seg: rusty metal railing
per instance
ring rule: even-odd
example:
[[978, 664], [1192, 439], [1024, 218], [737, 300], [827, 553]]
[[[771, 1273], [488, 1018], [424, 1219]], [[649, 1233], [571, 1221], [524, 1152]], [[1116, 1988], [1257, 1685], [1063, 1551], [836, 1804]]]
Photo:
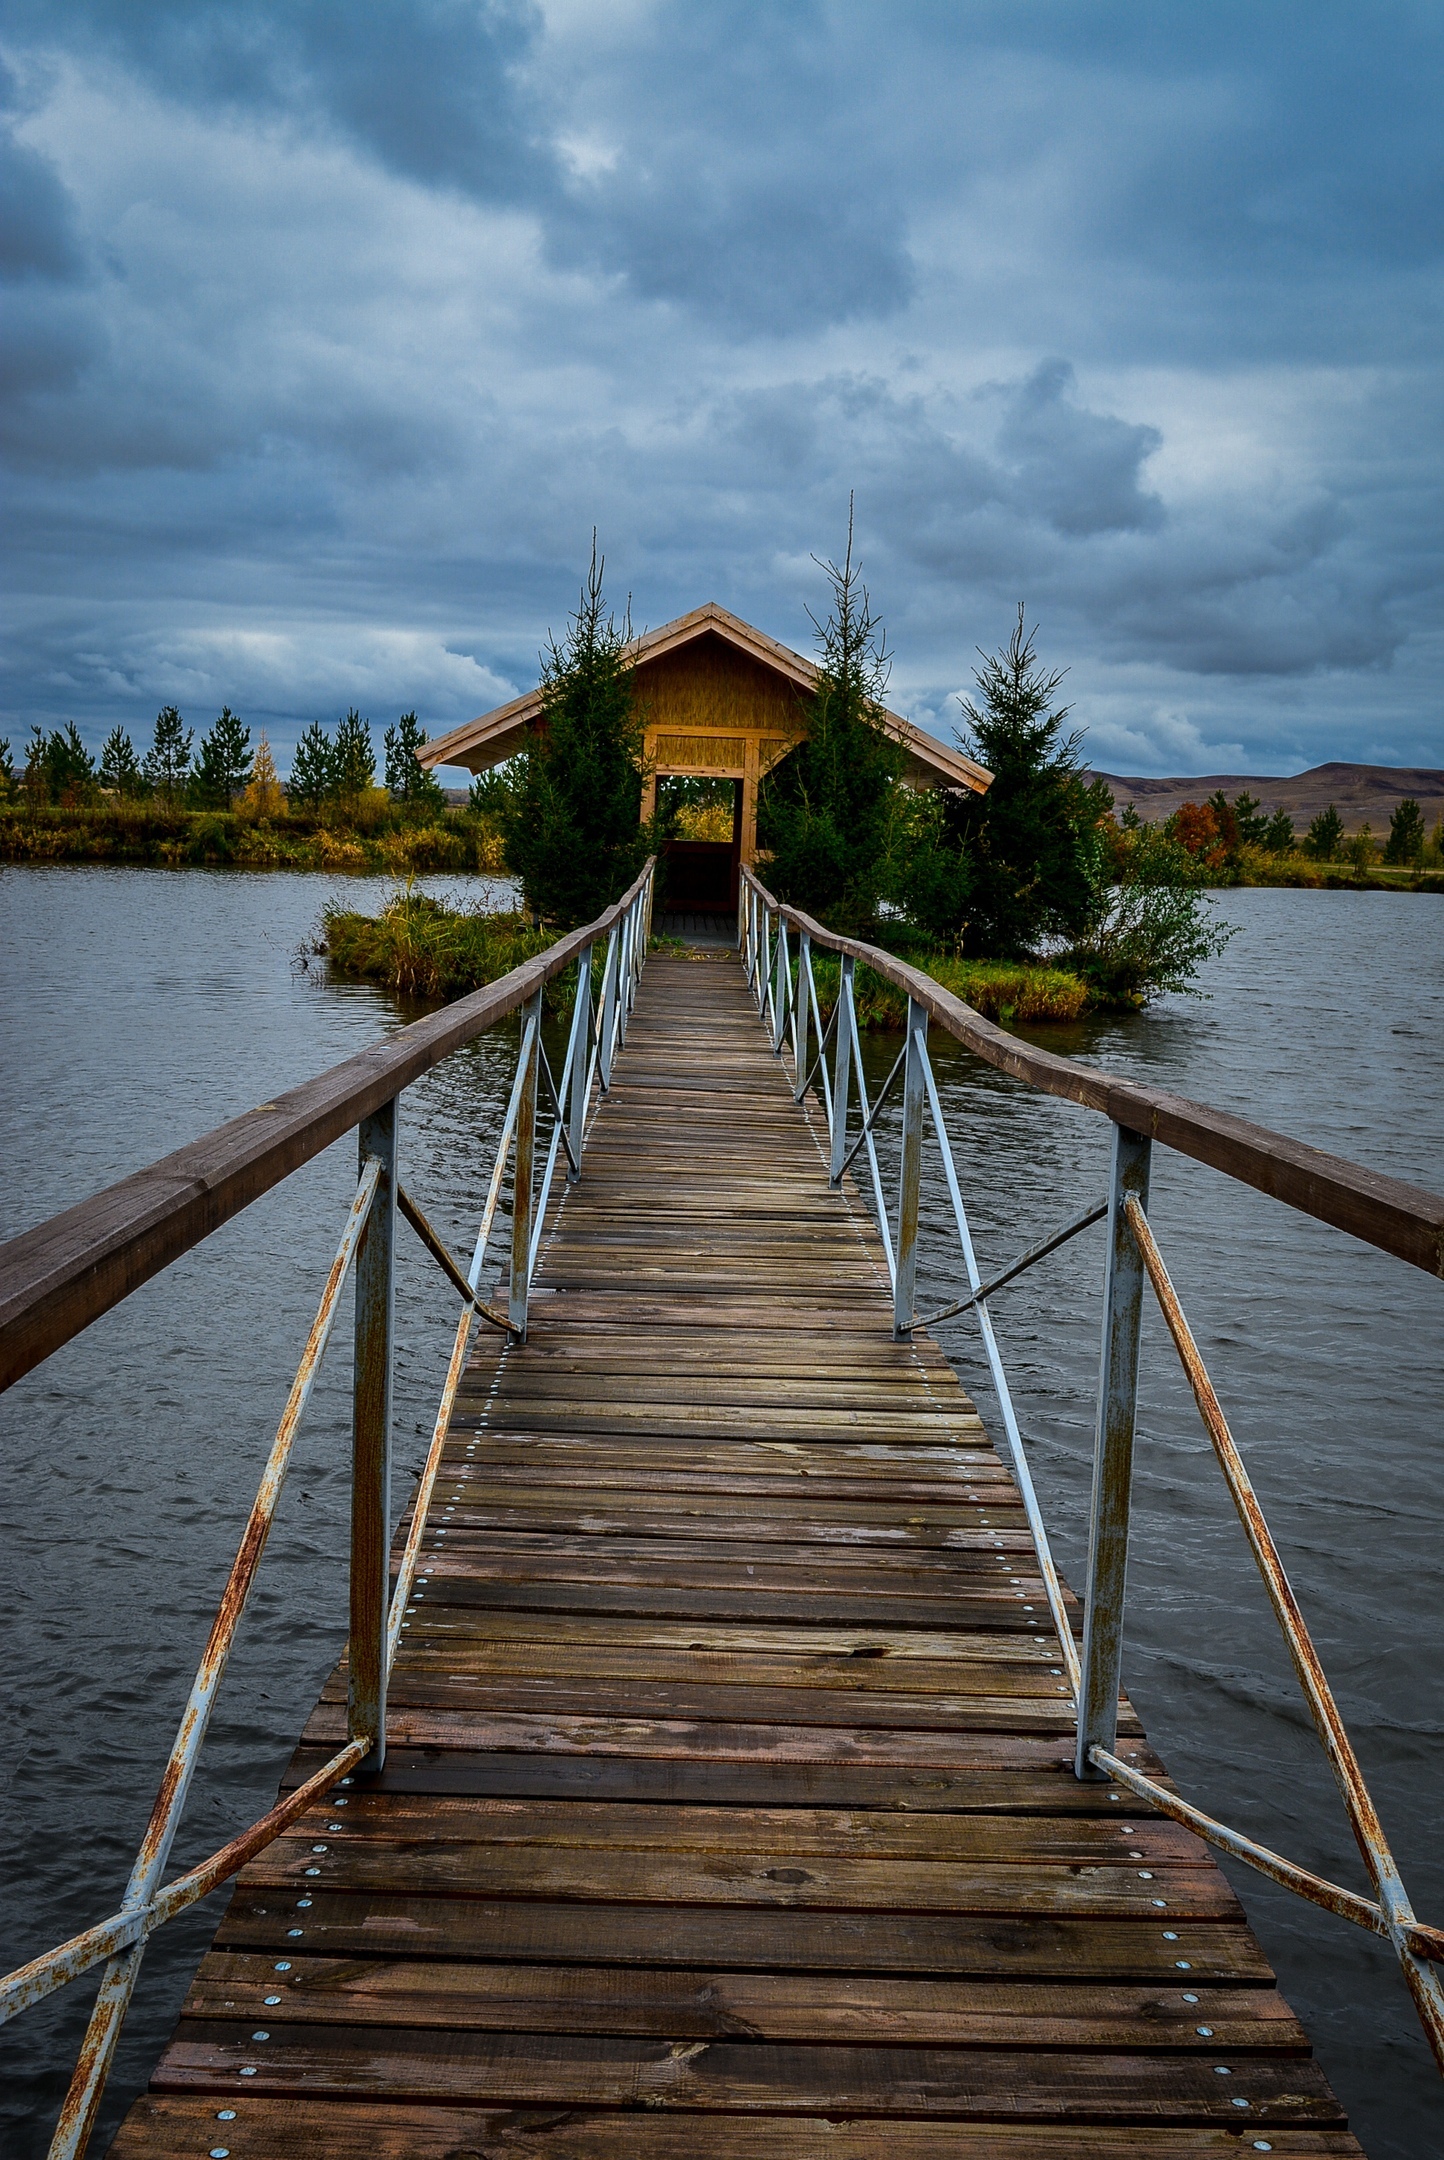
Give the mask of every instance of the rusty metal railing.
[[[628, 893], [599, 919], [499, 981], [252, 1115], [280, 1114], [285, 1140], [257, 1165], [253, 1121], [243, 1119], [0, 1249], [0, 1345], [6, 1385], [126, 1293], [159, 1269], [356, 1122], [360, 1157], [358, 1185], [118, 1912], [0, 1979], [0, 2024], [102, 1964], [104, 1973], [50, 2149], [50, 2160], [76, 2160], [88, 2142], [150, 1934], [225, 1881], [332, 1787], [385, 1760], [387, 1686], [411, 1600], [421, 1541], [473, 1326], [478, 1317], [522, 1342], [550, 1192], [563, 1153], [568, 1181], [577, 1179], [594, 1102], [608, 1090], [649, 944], [654, 878], [650, 861]], [[300, 1424], [350, 1280], [355, 1286], [347, 1744], [259, 1821], [182, 1876], [162, 1882], [233, 1642], [263, 1556]], [[470, 1266], [464, 1273], [400, 1181], [398, 1133], [403, 1087], [454, 1049], [518, 1008], [523, 1013], [518, 1059]], [[395, 1223], [401, 1213], [464, 1302], [394, 1587], [389, 1587]], [[576, 984], [563, 1071], [554, 1081], [540, 1034], [545, 984], [575, 964]], [[479, 1287], [509, 1165], [512, 1206], [505, 1314], [487, 1304]], [[553, 1121], [538, 1176], [538, 1106], [543, 1082]], [[200, 1163], [209, 1164], [212, 1208], [195, 1205]], [[599, 986], [593, 998], [594, 950], [605, 936]]]
[[[863, 1154], [892, 1290], [896, 1336], [970, 1310], [975, 1312], [1076, 1715], [1076, 1776], [1113, 1780], [1271, 1880], [1392, 1943], [1441, 2073], [1444, 2069], [1444, 1932], [1417, 1919], [1287, 1573], [1175, 1292], [1146, 1214], [1153, 1144], [1158, 1140], [1439, 1276], [1444, 1275], [1444, 1199], [1179, 1097], [1126, 1083], [1020, 1043], [887, 952], [837, 935], [775, 898], [743, 868], [738, 945], [774, 1053], [790, 1051], [797, 1102], [816, 1086], [827, 1120], [832, 1184]], [[1373, 1887], [1372, 1899], [1333, 1884], [1213, 1818], [1125, 1761], [1116, 1750], [1144, 1280], [1157, 1297], [1266, 1590]], [[1103, 1325], [1082, 1649], [1076, 1646], [989, 1310], [989, 1297], [1090, 1226], [1107, 1220]], [[975, 1053], [1036, 1087], [1103, 1112], [1114, 1124], [1109, 1193], [983, 1282], [927, 1046], [930, 1015]], [[931, 1117], [969, 1286], [967, 1294], [926, 1316], [915, 1309], [917, 1242], [926, 1115]], [[864, 1080], [854, 981], [859, 960], [908, 996], [903, 1048], [871, 1103]], [[889, 1205], [874, 1140], [879, 1113], [902, 1079], [901, 1145], [895, 1208]], [[824, 1027], [812, 959], [815, 947], [839, 955], [841, 979]], [[859, 1130], [848, 1140], [854, 1094]]]

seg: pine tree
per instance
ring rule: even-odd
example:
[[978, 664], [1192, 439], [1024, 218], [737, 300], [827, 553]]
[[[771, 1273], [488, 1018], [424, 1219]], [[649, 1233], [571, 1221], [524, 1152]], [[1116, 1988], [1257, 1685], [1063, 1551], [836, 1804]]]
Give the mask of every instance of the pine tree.
[[389, 726], [384, 730], [385, 785], [393, 800], [412, 808], [438, 810], [445, 804], [445, 793], [431, 770], [421, 765], [417, 753], [428, 738], [414, 710], [401, 715], [395, 728]]
[[353, 817], [362, 796], [373, 787], [375, 780], [375, 755], [369, 724], [353, 706], [338, 724], [333, 755], [332, 795]]
[[245, 815], [255, 820], [270, 820], [280, 815], [285, 807], [285, 799], [279, 780], [274, 760], [266, 734], [262, 730], [257, 747], [250, 780], [241, 799], [241, 808]]
[[538, 915], [565, 928], [589, 922], [623, 894], [653, 849], [657, 823], [643, 824], [640, 817], [644, 770], [643, 728], [635, 701], [629, 613], [619, 625], [603, 599], [604, 558], [598, 558], [594, 533], [590, 570], [562, 644], [550, 637], [542, 659], [542, 709], [523, 749], [485, 792], [486, 805], [498, 816], [508, 866], [521, 880], [528, 906]]
[[853, 932], [872, 927], [889, 877], [889, 864], [900, 813], [901, 748], [887, 730], [882, 700], [890, 667], [884, 632], [853, 560], [852, 502], [843, 565], [818, 561], [832, 588], [832, 605], [825, 623], [811, 616], [820, 653], [816, 690], [799, 715], [806, 737], [766, 778], [759, 798], [759, 842], [771, 855], [766, 879], [778, 896], [818, 916], [832, 928]]
[[949, 798], [946, 816], [953, 844], [971, 858], [972, 882], [959, 940], [965, 953], [1007, 958], [1026, 956], [1049, 936], [1078, 937], [1094, 917], [1096, 885], [1102, 873], [1098, 828], [1111, 800], [1103, 783], [1086, 783], [1077, 758], [1082, 734], [1061, 735], [1068, 708], [1053, 703], [1064, 671], [1049, 671], [1038, 661], [1021, 603], [1009, 643], [974, 672], [980, 701], [959, 699], [969, 730], [957, 736], [962, 748], [995, 775], [986, 794]]
[[96, 767], [73, 721], [62, 730], [55, 730], [48, 734], [36, 724], [27, 748], [25, 785], [32, 802], [59, 804], [69, 807], [92, 801], [96, 791]]
[[1269, 853], [1276, 855], [1285, 855], [1293, 851], [1296, 844], [1292, 816], [1282, 809], [1275, 812], [1267, 822], [1262, 844]]
[[80, 735], [74, 721], [67, 724], [63, 737], [58, 730], [51, 738], [52, 784], [55, 798], [68, 805], [93, 801], [97, 791], [97, 777], [95, 764]]
[[50, 803], [49, 782], [46, 761], [47, 736], [45, 730], [38, 724], [33, 724], [26, 750], [22, 781], [26, 796], [32, 807]]
[[116, 725], [102, 747], [99, 779], [101, 786], [124, 799], [135, 798], [144, 792], [145, 784], [140, 763], [128, 732]]
[[904, 807], [888, 897], [902, 907], [909, 921], [935, 943], [946, 945], [957, 943], [967, 916], [973, 876], [971, 855], [950, 830], [948, 797], [939, 789], [927, 789], [912, 795]]
[[143, 764], [143, 776], [157, 794], [168, 800], [176, 799], [186, 785], [190, 769], [194, 731], [186, 728], [175, 706], [166, 706], [157, 716], [152, 745]]
[[1344, 839], [1343, 823], [1334, 805], [1330, 803], [1325, 810], [1314, 817], [1310, 824], [1303, 846], [1306, 853], [1316, 861], [1334, 861], [1339, 859]]
[[1245, 791], [1234, 798], [1231, 807], [1239, 843], [1245, 845], [1265, 845], [1270, 819], [1260, 813], [1261, 807], [1258, 799]]
[[1405, 798], [1391, 814], [1389, 836], [1384, 849], [1384, 859], [1389, 864], [1402, 866], [1420, 862], [1423, 856], [1426, 836], [1424, 819], [1417, 801]]
[[202, 744], [191, 786], [194, 800], [202, 808], [229, 809], [234, 798], [247, 784], [251, 768], [250, 731], [226, 704]]
[[318, 812], [334, 793], [335, 752], [330, 737], [321, 722], [315, 720], [300, 736], [294, 755], [288, 785], [288, 795], [291, 805]]

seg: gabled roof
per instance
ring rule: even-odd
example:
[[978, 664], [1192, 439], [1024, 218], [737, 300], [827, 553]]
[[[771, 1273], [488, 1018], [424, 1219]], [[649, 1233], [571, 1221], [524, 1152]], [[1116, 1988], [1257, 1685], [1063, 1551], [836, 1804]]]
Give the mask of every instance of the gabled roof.
[[[626, 654], [638, 667], [707, 634], [715, 635], [783, 677], [805, 697], [815, 689], [819, 672], [814, 663], [712, 602], [632, 641]], [[478, 773], [504, 761], [522, 747], [528, 725], [541, 714], [542, 694], [540, 687], [427, 743], [418, 754], [424, 766], [461, 765]], [[896, 713], [885, 712], [885, 725], [908, 754], [909, 777], [919, 784], [986, 791], [993, 775], [954, 747], [947, 746]]]

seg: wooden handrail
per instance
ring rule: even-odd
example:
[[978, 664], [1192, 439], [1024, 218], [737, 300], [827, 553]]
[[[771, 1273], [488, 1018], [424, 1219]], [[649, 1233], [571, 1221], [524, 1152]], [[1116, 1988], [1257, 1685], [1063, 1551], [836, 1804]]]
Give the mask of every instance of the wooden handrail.
[[1151, 1138], [1438, 1277], [1444, 1277], [1444, 1195], [1378, 1173], [1247, 1120], [1170, 1092], [1147, 1088], [1032, 1046], [989, 1022], [930, 977], [879, 948], [833, 933], [805, 913], [778, 901], [745, 865], [741, 875], [767, 906], [825, 950], [850, 955], [922, 1005], [950, 1035], [993, 1066], [1045, 1092], [1103, 1113], [1116, 1123]]
[[90, 1198], [0, 1245], [0, 1390], [7, 1387], [118, 1302], [311, 1159], [437, 1063], [516, 1009], [614, 926], [644, 884], [650, 861], [628, 892], [602, 915], [494, 982], [405, 1027], [393, 1036], [212, 1131]]

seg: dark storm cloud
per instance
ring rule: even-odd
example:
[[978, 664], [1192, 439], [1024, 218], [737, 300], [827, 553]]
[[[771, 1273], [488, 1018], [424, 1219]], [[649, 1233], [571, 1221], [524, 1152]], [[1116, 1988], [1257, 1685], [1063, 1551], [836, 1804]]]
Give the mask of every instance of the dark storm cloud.
[[811, 3], [779, 8], [764, 4], [711, 8], [669, 5], [647, 19], [645, 33], [571, 80], [566, 101], [572, 183], [552, 209], [548, 238], [558, 260], [619, 271], [639, 296], [681, 303], [734, 337], [893, 315], [914, 289], [906, 229], [905, 144], [869, 123], [847, 38], [835, 36], [829, 10]]
[[1437, 124], [1444, 20], [1414, 7], [1215, 8], [1013, 0], [948, 8], [553, 0], [381, 0], [375, 5], [13, 0], [1, 131], [4, 431], [16, 547], [7, 700], [17, 719], [74, 713], [91, 733], [175, 696], [275, 715], [277, 736], [364, 693], [445, 726], [532, 676], [539, 637], [565, 611], [594, 521], [640, 617], [655, 623], [711, 594], [798, 643], [854, 486], [868, 575], [895, 634], [898, 697], [943, 723], [975, 643], [995, 643], [1020, 595], [1042, 611], [1087, 721], [1138, 765], [1254, 743], [1264, 763], [1394, 743], [1405, 760], [1441, 759], [1428, 655], [1437, 648], [1443, 419], [1437, 386], [1444, 165]]
[[1391, 574], [1365, 549], [1336, 498], [1319, 491], [1306, 504], [1171, 521], [1143, 475], [1161, 432], [1087, 409], [1066, 364], [1049, 360], [1018, 382], [987, 384], [967, 405], [899, 397], [878, 379], [841, 378], [745, 394], [715, 418], [713, 458], [691, 479], [716, 490], [730, 473], [754, 501], [768, 494], [772, 529], [799, 547], [837, 518], [836, 472], [856, 478], [872, 576], [888, 592], [906, 596], [904, 619], [932, 636], [956, 621], [958, 592], [991, 595], [995, 622], [1005, 619], [1009, 597], [1026, 593], [1112, 658], [1155, 659], [1204, 676], [1288, 676], [1324, 667], [1353, 668], [1387, 662], [1401, 636], [1390, 608]]
[[1074, 399], [1076, 376], [1067, 361], [1046, 361], [1011, 394], [998, 445], [1011, 464], [1021, 499], [1034, 505], [1058, 531], [1077, 536], [1119, 530], [1155, 530], [1165, 518], [1161, 499], [1140, 489], [1141, 465], [1163, 442], [1158, 429], [1083, 410]]
[[[856, 82], [818, 7], [675, 8], [648, 26], [645, 44], [599, 64], [571, 87], [574, 119], [621, 123], [615, 153], [594, 164], [553, 138], [559, 113], [526, 64], [535, 60], [542, 13], [524, 0], [413, 0], [358, 9], [330, 0], [275, 6], [209, 5], [203, 0], [82, 0], [66, 14], [65, 43], [88, 40], [124, 60], [170, 97], [302, 118], [318, 114], [397, 174], [489, 202], [525, 202], [543, 216], [554, 259], [620, 273], [639, 296], [680, 302], [737, 331], [788, 329], [893, 311], [912, 286], [896, 148], [882, 156], [873, 130], [859, 127]], [[57, 31], [53, 8], [22, 8], [19, 16], [48, 38]]]
[[540, 12], [524, 0], [383, 0], [359, 7], [342, 0], [239, 0], [68, 0], [62, 19], [49, 0], [18, 0], [10, 12], [14, 35], [27, 30], [38, 43], [112, 54], [166, 95], [181, 101], [277, 113], [308, 121], [320, 115], [398, 172], [421, 182], [454, 186], [487, 200], [509, 200], [532, 191], [550, 167], [534, 140], [517, 87], [517, 67], [537, 35]]
[[10, 105], [13, 88], [7, 72], [0, 67], [0, 280], [58, 282], [79, 276], [85, 265], [71, 202], [50, 160], [15, 139]]
[[91, 297], [76, 289], [86, 281], [87, 265], [73, 202], [50, 159], [15, 136], [15, 122], [23, 114], [19, 87], [12, 73], [0, 63], [0, 444], [7, 439], [24, 453], [23, 430], [47, 394], [72, 392], [86, 368], [104, 348], [104, 328]]

